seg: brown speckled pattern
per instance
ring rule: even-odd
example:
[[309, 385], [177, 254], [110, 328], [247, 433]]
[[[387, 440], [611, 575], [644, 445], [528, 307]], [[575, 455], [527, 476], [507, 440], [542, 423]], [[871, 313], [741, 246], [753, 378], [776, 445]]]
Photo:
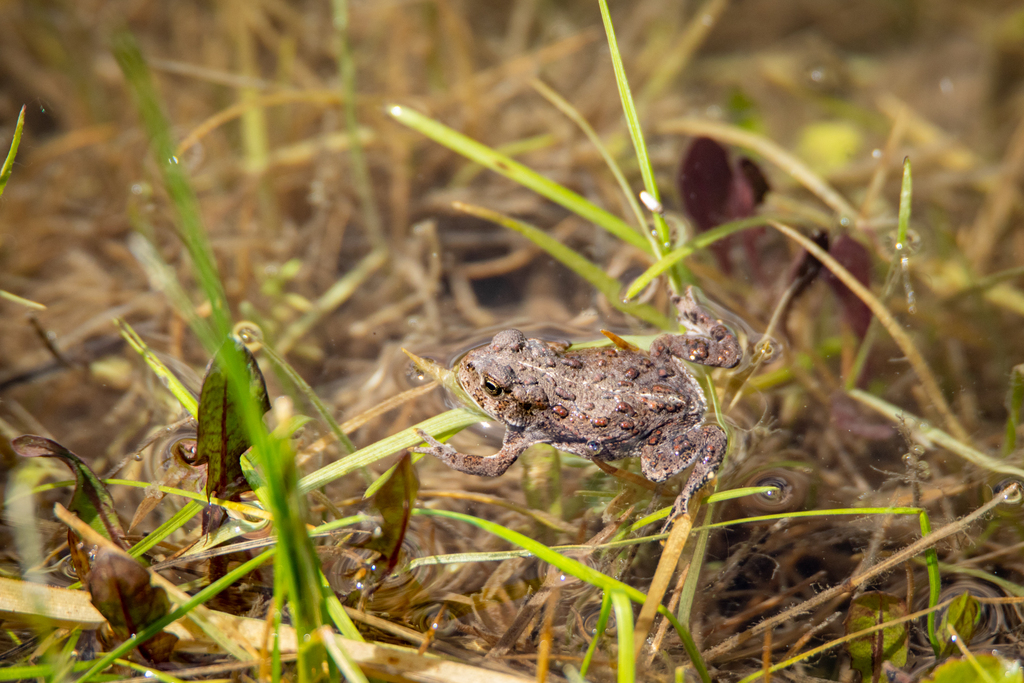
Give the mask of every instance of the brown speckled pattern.
[[659, 483], [694, 464], [693, 472], [676, 500], [670, 520], [685, 512], [689, 500], [716, 472], [726, 452], [726, 435], [718, 425], [703, 425], [707, 405], [703, 390], [680, 359], [712, 366], [735, 367], [741, 359], [740, 345], [729, 330], [699, 307], [689, 289], [685, 297], [673, 297], [682, 321], [699, 334], [663, 335], [654, 340], [649, 354], [629, 348], [608, 347], [571, 350], [560, 344], [529, 338], [513, 328], [498, 333], [489, 344], [470, 351], [461, 361], [457, 373], [462, 386], [485, 412], [508, 425], [501, 451], [489, 457], [463, 454], [420, 431], [429, 447], [412, 449], [433, 455], [458, 471], [485, 476], [498, 476], [506, 471], [526, 448], [540, 442], [591, 460], [610, 461], [639, 456], [644, 477]]

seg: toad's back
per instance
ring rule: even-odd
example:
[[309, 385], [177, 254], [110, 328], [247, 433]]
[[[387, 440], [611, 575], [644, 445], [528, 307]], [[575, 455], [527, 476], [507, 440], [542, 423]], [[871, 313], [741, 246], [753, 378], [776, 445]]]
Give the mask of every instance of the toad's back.
[[634, 455], [639, 441], [652, 438], [662, 426], [671, 423], [690, 428], [702, 421], [706, 406], [703, 392], [685, 366], [671, 358], [656, 359], [641, 351], [615, 347], [566, 350], [558, 344], [519, 337], [516, 352], [510, 353], [500, 334], [491, 345], [481, 347], [468, 354], [462, 363], [463, 387], [484, 386], [489, 376], [505, 388], [501, 395], [473, 395], [481, 407], [513, 428], [520, 428], [533, 440], [544, 441], [576, 453], [580, 444], [586, 444], [586, 457], [613, 460]]

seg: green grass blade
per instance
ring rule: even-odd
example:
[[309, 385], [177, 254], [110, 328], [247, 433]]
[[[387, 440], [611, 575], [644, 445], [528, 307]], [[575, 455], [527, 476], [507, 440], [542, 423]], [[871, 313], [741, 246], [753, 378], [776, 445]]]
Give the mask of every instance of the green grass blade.
[[[929, 608], [933, 608], [938, 604], [941, 591], [941, 578], [937, 554], [934, 548], [928, 548], [924, 553], [929, 585]], [[927, 617], [927, 635], [937, 657], [943, 648], [942, 638], [936, 632], [936, 611], [932, 610]], [[932, 531], [930, 521], [926, 511], [921, 509], [919, 520], [922, 536], [927, 537]]]
[[123, 337], [133, 349], [139, 353], [150, 368], [167, 386], [169, 391], [174, 395], [189, 414], [195, 419], [198, 415], [198, 400], [181, 382], [152, 352], [141, 338], [127, 322], [119, 318], [113, 321], [119, 328]]
[[618, 683], [633, 683], [636, 679], [636, 654], [634, 648], [634, 613], [629, 597], [620, 591], [611, 591], [611, 602], [616, 614], [616, 625], [618, 644], [618, 656], [617, 679]]
[[[252, 448], [252, 459], [257, 463], [262, 480], [266, 482], [265, 500], [269, 502], [279, 540], [274, 570], [283, 575], [293, 620], [301, 642], [298, 670], [300, 682], [326, 671], [331, 678], [337, 678], [323, 644], [308, 639], [325, 622], [327, 609], [320, 585], [321, 574], [316, 553], [306, 533], [303, 517], [304, 501], [298, 488], [293, 453], [285, 439], [270, 437], [262, 420], [262, 414], [248, 392], [248, 373], [245, 361], [234, 344], [226, 344], [221, 358], [236, 405], [241, 409]], [[115, 36], [114, 51], [139, 110], [159, 166], [166, 189], [178, 213], [178, 232], [189, 253], [199, 282], [211, 304], [212, 326], [201, 320], [195, 320], [192, 329], [212, 355], [231, 332], [230, 311], [208, 239], [201, 222], [197, 199], [174, 152], [169, 126], [164, 116], [147, 66], [133, 36], [125, 31]]]
[[647, 287], [655, 278], [669, 270], [677, 263], [711, 244], [736, 232], [765, 225], [765, 217], [752, 217], [723, 224], [696, 236], [680, 247], [666, 254], [637, 278], [626, 291], [624, 298], [628, 300], [635, 297]]
[[[347, 638], [354, 640], [365, 642], [363, 637], [349, 615], [345, 610], [338, 597], [334, 592], [325, 576], [321, 573], [321, 585], [326, 601], [328, 614], [331, 620], [340, 633]], [[364, 520], [368, 518], [363, 516]]]
[[[599, 0], [599, 5], [609, 46], [612, 63], [623, 109], [646, 191], [655, 199], [660, 201], [660, 196], [654, 176], [653, 169], [644, 138], [618, 46], [606, 0]], [[670, 230], [663, 217], [655, 212], [654, 217], [655, 231], [660, 242], [659, 252], [670, 247], [671, 240]]]
[[[458, 512], [417, 508], [413, 513], [417, 515], [438, 516], [461, 521], [471, 524], [529, 551], [540, 560], [548, 563], [569, 574], [606, 592], [620, 592], [633, 601], [642, 604], [647, 597], [639, 590], [598, 571], [578, 561], [560, 554], [542, 543], [495, 523]], [[705, 683], [710, 683], [710, 678], [690, 633], [664, 606], [658, 606], [658, 612], [667, 618], [674, 628], [682, 641], [687, 652]]]
[[131, 650], [163, 630], [166, 626], [188, 614], [193, 608], [210, 600], [222, 591], [276, 555], [276, 549], [269, 549], [254, 558], [235, 568], [224, 576], [198, 592], [189, 600], [140, 631], [132, 638], [115, 647], [100, 659], [94, 662], [92, 666], [78, 681], [84, 683], [111, 664], [116, 659], [124, 656]]
[[[531, 83], [535, 90], [572, 121], [581, 129], [600, 154], [613, 175], [623, 194], [625, 199], [637, 222], [644, 232], [648, 233], [649, 239], [654, 240], [654, 236], [647, 231], [647, 224], [646, 215], [624, 175], [620, 167], [587, 120], [566, 100], [540, 80], [534, 79]], [[653, 240], [651, 247], [657, 250], [657, 243]]]
[[305, 476], [299, 481], [298, 488], [301, 493], [307, 493], [356, 470], [395, 453], [400, 450], [422, 443], [422, 439], [418, 435], [415, 430], [419, 428], [437, 437], [453, 434], [470, 425], [482, 421], [481, 415], [466, 409], [455, 409], [434, 417], [379, 441]]
[[6, 185], [13, 172], [13, 164], [19, 147], [23, 129], [26, 107], [23, 105], [20, 111], [16, 125], [12, 142], [8, 154], [2, 167], [0, 167], [0, 196], [2, 196]]
[[[555, 146], [559, 141], [555, 135], [550, 133], [543, 133], [538, 135], [508, 142], [493, 149], [499, 153], [514, 158], [532, 152], [549, 149]], [[449, 184], [450, 188], [463, 188], [468, 186], [485, 168], [476, 163], [470, 162], [454, 173]]]
[[147, 132], [167, 191], [178, 214], [178, 232], [190, 255], [197, 278], [211, 304], [213, 330], [203, 321], [197, 322], [193, 329], [211, 354], [230, 331], [230, 319], [226, 298], [210, 246], [202, 226], [198, 202], [184, 171], [175, 154], [168, 123], [162, 111], [151, 76], [134, 36], [125, 30], [114, 38], [114, 54], [125, 76]]
[[47, 310], [45, 305], [16, 295], [4, 290], [0, 290], [0, 299], [4, 299], [34, 310]]
[[621, 283], [606, 273], [598, 266], [538, 228], [495, 211], [481, 207], [460, 202], [456, 202], [452, 205], [458, 210], [498, 224], [521, 234], [581, 277], [603, 294], [611, 305], [620, 310], [663, 329], [672, 329], [676, 327], [675, 322], [649, 305], [624, 303], [620, 296]]
[[713, 505], [704, 505], [703, 510], [703, 527], [697, 534], [697, 539], [682, 590], [676, 612], [676, 617], [683, 623], [690, 623], [691, 612], [698, 584], [711, 530], [707, 528], [711, 521], [713, 510]]
[[145, 553], [177, 530], [184, 524], [202, 511], [205, 505], [195, 501], [190, 501], [180, 510], [153, 531], [145, 536], [141, 541], [128, 550], [128, 554], [139, 559]]
[[593, 637], [587, 651], [580, 668], [580, 676], [585, 677], [588, 670], [599, 641], [603, 635], [608, 623], [612, 607], [611, 600], [611, 593], [606, 591], [603, 595], [601, 608]]
[[596, 224], [618, 238], [650, 254], [651, 248], [646, 239], [620, 218], [590, 202], [581, 196], [512, 159], [434, 120], [407, 107], [391, 104], [387, 110], [394, 119], [477, 163], [510, 179], [532, 190], [585, 219]]
[[441, 510], [417, 508], [413, 513], [417, 515], [438, 516], [469, 523], [499, 537], [532, 553], [540, 560], [553, 565], [564, 572], [605, 591], [621, 591], [634, 601], [642, 604], [645, 600], [644, 594], [637, 589], [602, 573], [574, 559], [562, 555], [540, 542], [493, 522], [457, 512]]

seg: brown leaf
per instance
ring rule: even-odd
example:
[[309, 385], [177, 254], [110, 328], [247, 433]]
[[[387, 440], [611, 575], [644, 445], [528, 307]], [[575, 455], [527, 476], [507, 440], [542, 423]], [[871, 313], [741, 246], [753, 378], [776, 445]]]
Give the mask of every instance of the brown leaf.
[[386, 576], [392, 572], [397, 565], [403, 541], [406, 534], [419, 489], [419, 482], [409, 454], [407, 452], [398, 463], [392, 475], [374, 495], [373, 502], [382, 515], [381, 534], [370, 539], [366, 546], [379, 552], [388, 560], [382, 576]]
[[59, 459], [69, 467], [75, 476], [76, 484], [72, 499], [67, 507], [97, 532], [120, 547], [127, 549], [124, 530], [118, 517], [111, 497], [102, 482], [81, 458], [55, 441], [40, 436], [30, 435], [23, 435], [10, 442], [15, 451], [23, 457], [47, 457]]
[[[127, 555], [105, 548], [98, 550], [90, 572], [84, 583], [90, 593], [93, 604], [107, 620], [113, 634], [120, 640], [125, 640], [167, 614], [170, 610], [170, 604], [164, 589], [151, 585], [149, 570]], [[165, 661], [177, 639], [172, 634], [164, 634], [162, 639], [142, 645], [143, 652], [154, 661]]]

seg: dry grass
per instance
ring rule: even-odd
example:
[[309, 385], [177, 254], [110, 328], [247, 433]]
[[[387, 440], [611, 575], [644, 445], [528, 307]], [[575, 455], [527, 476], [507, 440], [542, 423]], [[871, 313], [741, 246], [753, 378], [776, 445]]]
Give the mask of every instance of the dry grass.
[[[545, 228], [627, 285], [652, 262], [649, 257], [495, 174], [481, 170], [388, 118], [385, 103], [405, 103], [492, 147], [511, 146], [516, 159], [629, 221], [634, 213], [585, 135], [530, 85], [538, 77], [575, 107], [604, 141], [636, 191], [641, 188], [595, 3], [361, 2], [351, 7], [351, 52], [357, 68], [355, 109], [372, 192], [369, 201], [354, 179], [330, 2], [140, 2], [0, 3], [0, 150], [5, 151], [22, 103], [29, 116], [16, 167], [0, 203], [0, 288], [47, 305], [31, 322], [24, 308], [0, 298], [0, 447], [7, 474], [18, 462], [8, 442], [21, 433], [47, 435], [84, 457], [98, 474], [154, 482], [168, 438], [131, 460], [148, 435], [183, 416], [110, 322], [126, 318], [177, 372], [195, 377], [209, 358], [132, 252], [132, 232], [147, 236], [203, 310], [173, 211], [109, 44], [116, 29], [131, 28], [157, 77], [182, 164], [191, 177], [235, 318], [255, 320], [341, 421], [358, 420], [348, 436], [360, 448], [446, 409], [438, 391], [359, 420], [371, 408], [421, 384], [400, 348], [445, 361], [503, 326], [586, 341], [602, 327], [632, 334], [648, 331], [520, 236], [451, 209], [453, 201], [482, 206]], [[773, 187], [765, 210], [856, 238], [872, 255], [870, 289], [920, 357], [911, 359], [882, 329], [875, 332], [859, 386], [976, 450], [1021, 467], [1021, 450], [1007, 441], [1007, 395], [1024, 340], [1022, 173], [1024, 169], [1024, 14], [1007, 2], [707, 3], [713, 27], [705, 36], [681, 2], [649, 0], [611, 8], [665, 206], [680, 211], [674, 177], [695, 119], [741, 123], [801, 160], [832, 195], [759, 157]], [[743, 385], [716, 374], [734, 444], [718, 490], [781, 480], [793, 494], [782, 503], [750, 497], [716, 506], [716, 520], [791, 510], [920, 505], [938, 527], [978, 508], [1005, 476], [968, 463], [922, 428], [874, 413], [843, 391], [860, 347], [831, 289], [819, 280], [795, 300], [774, 336], [780, 353]], [[921, 535], [913, 517], [837, 516], [745, 525], [711, 532], [703, 565], [672, 584], [690, 614], [689, 626], [717, 680], [735, 680], [760, 669], [765, 649], [773, 662], [842, 635], [848, 592], [751, 639], [751, 626], [858, 575]], [[601, 595], [571, 586], [528, 599], [549, 571], [534, 560], [439, 566], [385, 585], [369, 600], [347, 599], [370, 640], [407, 642], [444, 608], [448, 626], [434, 634], [430, 651], [451, 654], [534, 677], [537, 658], [578, 667], [587, 645], [578, 625], [597, 615]], [[575, 461], [556, 476], [543, 452], [493, 482], [460, 476], [431, 461], [418, 465], [423, 490], [487, 493], [559, 518], [549, 525], [481, 498], [420, 497], [503, 524], [551, 544], [599, 540], [613, 512], [649, 506], [638, 490]], [[755, 259], [736, 248], [730, 273], [707, 251], [685, 261], [707, 296], [731, 312], [752, 346], [772, 318], [800, 249], [771, 229], [756, 239]], [[1021, 518], [1002, 511], [937, 544], [946, 596], [965, 588], [989, 597], [1024, 596]], [[410, 556], [508, 549], [493, 538], [445, 520], [416, 518]], [[646, 591], [661, 546], [649, 542], [630, 551], [577, 551], [596, 567]], [[904, 156], [914, 164], [913, 212], [908, 263], [887, 293]], [[1018, 657], [1021, 616], [1013, 604], [985, 606], [986, 634], [973, 642]], [[911, 611], [927, 605], [925, 566], [912, 562], [870, 580], [870, 588], [912, 598]], [[353, 474], [311, 500], [317, 523], [357, 509], [368, 479]], [[299, 465], [309, 472], [343, 455], [326, 428], [313, 425], [301, 436]], [[677, 638], [654, 626], [661, 649], [640, 680], [668, 680], [687, 659]], [[850, 665], [841, 649], [776, 675], [778, 680], [838, 679]], [[67, 489], [39, 495], [40, 536], [47, 551], [59, 548], [64, 532], [48, 512]], [[233, 597], [236, 611], [263, 617], [270, 586], [262, 576]], [[346, 595], [359, 558], [341, 546], [325, 563]], [[615, 639], [606, 638], [587, 677], [611, 681]], [[0, 527], [4, 574], [23, 575], [10, 526]], [[932, 652], [919, 624], [912, 635], [910, 671], [929, 663]], [[112, 487], [121, 514], [129, 519], [143, 496], [139, 489]], [[134, 533], [149, 531], [174, 511], [169, 498]], [[353, 270], [360, 275], [330, 301], [320, 299]], [[293, 391], [266, 368], [271, 397]], [[46, 563], [54, 583], [62, 585], [59, 552]], [[668, 311], [664, 283], [646, 301]], [[508, 637], [517, 616], [532, 615], [518, 639]], [[187, 541], [184, 533], [151, 559], [159, 560]], [[48, 332], [59, 358], [40, 339]]]

